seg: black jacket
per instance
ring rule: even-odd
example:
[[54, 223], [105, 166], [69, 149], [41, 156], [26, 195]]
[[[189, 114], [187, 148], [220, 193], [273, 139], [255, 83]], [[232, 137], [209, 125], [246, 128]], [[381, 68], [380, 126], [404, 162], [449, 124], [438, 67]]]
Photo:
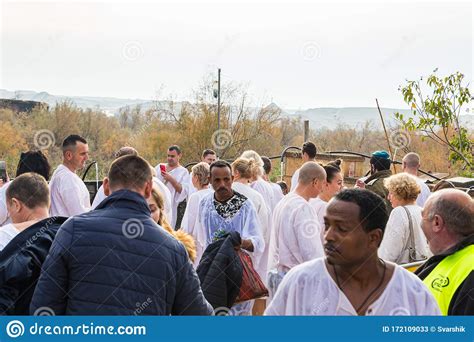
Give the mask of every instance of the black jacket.
[[61, 224], [67, 219], [63, 217], [51, 217], [38, 222], [19, 233], [0, 253], [0, 314], [5, 315], [28, 315], [31, 299], [41, 271], [41, 267], [48, 253], [55, 236]]
[[209, 245], [206, 249], [199, 264], [197, 271], [201, 282], [204, 295], [214, 309], [221, 308], [226, 308], [230, 309], [233, 305], [239, 293], [242, 280], [243, 270], [241, 262], [234, 248], [241, 245], [241, 238], [239, 232], [231, 232], [219, 240]]
[[[468, 276], [460, 286], [459, 286], [450, 302], [448, 310], [448, 315], [474, 315], [474, 271], [471, 271]], [[444, 258], [455, 253], [460, 250], [474, 243], [474, 234], [472, 234], [464, 239], [455, 246], [442, 254], [436, 255], [427, 260], [424, 264], [417, 269], [415, 273], [422, 280], [426, 278]]]
[[108, 197], [93, 211], [69, 218], [59, 229], [43, 268], [31, 303], [30, 312], [34, 313], [38, 308], [45, 307], [49, 308], [57, 315], [212, 315], [212, 309], [205, 299], [200, 287], [199, 279], [190, 262], [185, 247], [151, 219], [148, 204], [140, 194], [127, 190], [119, 190]]

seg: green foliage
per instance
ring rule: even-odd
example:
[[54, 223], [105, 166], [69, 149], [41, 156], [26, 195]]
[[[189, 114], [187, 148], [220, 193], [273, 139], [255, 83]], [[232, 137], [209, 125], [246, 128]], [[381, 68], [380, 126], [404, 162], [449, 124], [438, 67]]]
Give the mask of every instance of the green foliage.
[[463, 86], [464, 75], [459, 72], [443, 77], [438, 76], [436, 68], [424, 82], [423, 77], [415, 81], [411, 80], [403, 87], [399, 88], [403, 96], [404, 101], [410, 106], [413, 116], [408, 118], [399, 113], [394, 114], [406, 130], [422, 132], [426, 139], [430, 139], [438, 144], [446, 146], [449, 150], [449, 160], [453, 165], [460, 164], [464, 170], [472, 171], [474, 166], [473, 159], [473, 147], [474, 143], [466, 128], [460, 126], [459, 118], [463, 108], [471, 101], [471, 95], [467, 86]]

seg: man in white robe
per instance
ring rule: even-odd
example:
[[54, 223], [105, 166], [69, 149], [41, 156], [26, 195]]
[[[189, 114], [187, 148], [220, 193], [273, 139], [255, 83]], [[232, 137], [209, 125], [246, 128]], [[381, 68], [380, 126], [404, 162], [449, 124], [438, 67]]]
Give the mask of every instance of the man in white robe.
[[[199, 220], [194, 232], [197, 254], [195, 264], [198, 265], [207, 246], [224, 234], [232, 232], [238, 232], [242, 238], [241, 249], [246, 250], [251, 255], [253, 259], [258, 257], [265, 250], [265, 245], [255, 208], [251, 201], [248, 198], [232, 189], [232, 183], [233, 179], [231, 165], [225, 161], [217, 161], [211, 165], [210, 174], [210, 182], [215, 192], [209, 194], [201, 200], [198, 213]], [[252, 301], [248, 301], [232, 306], [232, 315], [248, 315], [251, 309]]]
[[271, 187], [273, 191], [271, 206], [272, 213], [274, 209], [280, 200], [283, 199], [284, 195], [281, 187], [277, 184], [270, 181], [270, 174], [272, 170], [272, 165], [271, 161], [268, 157], [264, 156], [262, 156], [264, 173], [263, 178]]
[[300, 172], [298, 185], [294, 192], [288, 194], [278, 204], [273, 214], [273, 229], [270, 240], [269, 257], [269, 262], [268, 269], [270, 273], [268, 280], [270, 296], [273, 296], [279, 284], [286, 273], [292, 268], [304, 262], [323, 256], [323, 248], [321, 240], [321, 227], [317, 219], [316, 214], [308, 201], [312, 198], [317, 197], [321, 191], [326, 179], [326, 174], [323, 168], [318, 164], [314, 162], [306, 162], [302, 167]]
[[173, 145], [168, 148], [167, 157], [167, 164], [164, 165], [166, 171], [162, 171], [159, 163], [155, 168], [157, 174], [157, 178], [166, 185], [171, 194], [172, 202], [172, 219], [171, 224], [174, 228], [181, 226], [181, 222], [184, 211], [183, 207], [178, 214], [178, 207], [181, 202], [181, 206], [185, 206], [186, 200], [190, 191], [191, 191], [190, 186], [191, 182], [189, 173], [186, 168], [180, 165], [180, 160], [183, 155], [179, 146]]
[[70, 135], [64, 140], [62, 145], [63, 157], [63, 163], [59, 165], [54, 172], [49, 184], [51, 196], [51, 206], [50, 210], [51, 216], [61, 216], [68, 217], [80, 214], [89, 211], [91, 207], [90, 200], [90, 194], [84, 182], [76, 174], [77, 171], [84, 168], [89, 155], [89, 151], [87, 141], [79, 135]]
[[439, 315], [440, 311], [434, 298], [429, 291], [417, 277], [400, 266], [384, 261], [378, 257], [377, 253], [388, 218], [386, 206], [381, 198], [368, 190], [356, 189], [348, 189], [339, 193], [330, 201], [325, 218], [326, 231], [325, 238], [325, 248], [326, 258], [319, 258], [302, 264], [292, 269], [285, 277], [280, 285], [276, 295], [264, 314], [268, 315]]
[[[302, 149], [302, 155], [303, 163], [310, 161], [315, 161], [316, 156], [317, 152], [317, 149], [314, 143], [308, 141], [303, 144]], [[291, 180], [290, 191], [294, 191], [296, 188], [298, 184], [299, 174], [301, 168], [297, 169], [293, 175]]]
[[427, 184], [423, 180], [418, 177], [418, 171], [420, 167], [420, 157], [417, 153], [411, 152], [403, 156], [402, 162], [402, 166], [403, 172], [413, 175], [416, 179], [417, 183], [420, 187], [421, 191], [417, 198], [416, 203], [419, 207], [423, 208], [425, 203], [429, 196], [430, 196], [431, 192]]

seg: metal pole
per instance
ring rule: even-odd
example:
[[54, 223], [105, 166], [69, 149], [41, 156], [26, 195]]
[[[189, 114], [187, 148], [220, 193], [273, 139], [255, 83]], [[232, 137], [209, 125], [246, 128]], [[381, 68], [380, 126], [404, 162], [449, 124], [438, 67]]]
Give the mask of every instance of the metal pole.
[[217, 114], [217, 128], [219, 131], [220, 127], [220, 86], [221, 74], [221, 70], [222, 69], [218, 68], [218, 97]]
[[[388, 147], [390, 154], [392, 162], [396, 156], [393, 154], [390, 142], [383, 117], [379, 104], [377, 99], [375, 99], [382, 123], [385, 134], [386, 139], [387, 141]], [[393, 165], [394, 173], [397, 173], [396, 166], [394, 162]]]

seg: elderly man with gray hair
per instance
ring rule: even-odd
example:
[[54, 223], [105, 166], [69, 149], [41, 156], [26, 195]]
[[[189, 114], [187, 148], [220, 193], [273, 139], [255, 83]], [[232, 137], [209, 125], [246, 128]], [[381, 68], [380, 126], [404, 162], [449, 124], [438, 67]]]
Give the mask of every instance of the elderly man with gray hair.
[[434, 255], [424, 264], [416, 272], [435, 297], [443, 315], [474, 315], [474, 201], [470, 196], [460, 190], [452, 189], [444, 189], [432, 194], [426, 203], [422, 213], [422, 221], [421, 225], [428, 241], [429, 246]]
[[406, 154], [402, 160], [402, 166], [403, 172], [413, 175], [416, 179], [417, 182], [420, 187], [421, 191], [417, 198], [416, 203], [418, 206], [423, 207], [431, 192], [427, 184], [423, 180], [418, 177], [418, 171], [420, 167], [420, 157], [417, 153], [411, 152]]
[[308, 201], [312, 198], [316, 198], [319, 195], [326, 180], [326, 173], [323, 167], [312, 161], [304, 163], [300, 169], [298, 183], [295, 190], [283, 198], [276, 206], [273, 215], [274, 226], [271, 234], [268, 261], [268, 268], [269, 272], [268, 283], [269, 291], [271, 297], [275, 293], [285, 274], [294, 267], [307, 261], [324, 256], [321, 234], [322, 227], [320, 225], [315, 211]]

